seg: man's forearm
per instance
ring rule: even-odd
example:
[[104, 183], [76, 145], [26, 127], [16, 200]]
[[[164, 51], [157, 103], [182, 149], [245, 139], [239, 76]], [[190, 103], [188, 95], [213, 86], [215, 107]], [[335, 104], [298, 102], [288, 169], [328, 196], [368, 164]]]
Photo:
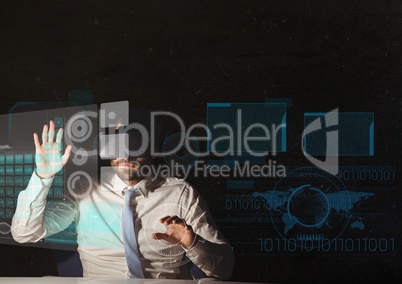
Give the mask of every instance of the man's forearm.
[[15, 241], [22, 243], [29, 242], [36, 242], [44, 238], [46, 234], [44, 223], [44, 214], [46, 203], [46, 199], [47, 193], [52, 183], [53, 179], [40, 179], [34, 172], [26, 189], [20, 192], [15, 213], [12, 220], [11, 233]]

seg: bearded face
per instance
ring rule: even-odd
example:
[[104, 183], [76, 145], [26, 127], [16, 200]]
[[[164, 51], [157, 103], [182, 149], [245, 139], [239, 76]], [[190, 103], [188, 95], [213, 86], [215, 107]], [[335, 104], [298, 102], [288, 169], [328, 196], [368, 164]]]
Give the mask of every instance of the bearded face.
[[142, 175], [141, 174], [141, 168], [145, 165], [149, 165], [151, 162], [151, 158], [139, 157], [134, 159], [132, 158], [120, 158], [111, 160], [111, 165], [116, 173], [125, 183], [130, 184], [134, 184], [147, 177]]

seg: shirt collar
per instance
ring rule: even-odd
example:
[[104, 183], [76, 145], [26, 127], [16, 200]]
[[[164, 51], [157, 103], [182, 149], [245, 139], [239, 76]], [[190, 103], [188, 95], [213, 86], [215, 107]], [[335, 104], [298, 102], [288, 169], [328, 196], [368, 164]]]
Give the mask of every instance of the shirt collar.
[[[119, 178], [117, 174], [115, 174], [112, 179], [112, 184], [115, 191], [122, 195], [122, 189], [125, 189], [123, 188], [128, 187], [127, 185], [126, 183], [125, 183]], [[148, 194], [148, 190], [146, 188], [146, 183], [145, 179], [144, 179], [139, 182], [139, 183], [132, 187], [129, 187], [130, 188], [137, 188], [145, 198]]]

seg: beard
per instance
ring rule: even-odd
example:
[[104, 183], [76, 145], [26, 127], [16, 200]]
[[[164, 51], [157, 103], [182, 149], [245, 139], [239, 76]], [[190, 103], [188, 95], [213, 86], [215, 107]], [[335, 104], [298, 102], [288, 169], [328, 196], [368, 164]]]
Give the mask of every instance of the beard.
[[120, 179], [127, 183], [132, 182], [137, 182], [145, 178], [147, 178], [147, 175], [144, 175], [142, 170], [145, 165], [150, 165], [152, 159], [142, 158], [141, 159], [137, 159], [133, 161], [129, 161], [128, 159], [119, 159], [113, 160], [111, 161], [111, 165], [113, 168], [115, 172], [119, 177]]

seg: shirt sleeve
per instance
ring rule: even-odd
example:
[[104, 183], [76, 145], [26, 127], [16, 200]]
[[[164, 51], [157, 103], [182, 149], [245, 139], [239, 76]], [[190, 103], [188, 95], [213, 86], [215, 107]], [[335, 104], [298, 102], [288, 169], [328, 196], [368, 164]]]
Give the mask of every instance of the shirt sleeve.
[[53, 178], [42, 179], [38, 177], [34, 171], [26, 189], [19, 193], [16, 210], [12, 220], [11, 233], [15, 241], [20, 243], [37, 242], [46, 237], [59, 232], [68, 227], [75, 218], [78, 212], [76, 203], [71, 201], [52, 201], [46, 202], [46, 198], [51, 185], [53, 181]]
[[196, 265], [209, 277], [216, 277], [222, 279], [229, 279], [232, 274], [234, 263], [234, 255], [230, 245], [219, 230], [213, 219], [205, 202], [199, 194], [190, 186], [184, 195], [187, 205], [185, 221], [190, 224], [196, 234], [196, 244], [189, 250], [186, 249], [186, 256]]

